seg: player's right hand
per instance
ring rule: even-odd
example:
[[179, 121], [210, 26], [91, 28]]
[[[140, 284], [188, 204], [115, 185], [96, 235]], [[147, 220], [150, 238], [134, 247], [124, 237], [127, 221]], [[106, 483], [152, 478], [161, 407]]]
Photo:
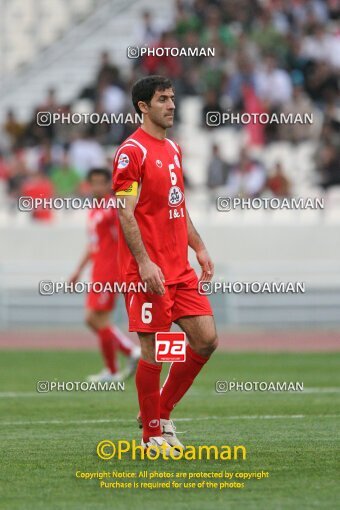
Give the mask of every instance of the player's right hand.
[[165, 289], [164, 285], [165, 279], [163, 274], [160, 268], [155, 263], [150, 260], [146, 261], [146, 262], [139, 265], [139, 273], [142, 281], [147, 284], [147, 291], [151, 293], [155, 293], [159, 295], [165, 295]]

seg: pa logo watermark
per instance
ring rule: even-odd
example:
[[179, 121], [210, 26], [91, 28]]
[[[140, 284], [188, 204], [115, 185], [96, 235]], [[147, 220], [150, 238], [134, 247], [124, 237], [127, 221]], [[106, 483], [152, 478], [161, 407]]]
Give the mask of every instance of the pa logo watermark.
[[155, 360], [158, 362], [184, 362], [186, 359], [186, 334], [183, 332], [157, 332], [155, 338]]

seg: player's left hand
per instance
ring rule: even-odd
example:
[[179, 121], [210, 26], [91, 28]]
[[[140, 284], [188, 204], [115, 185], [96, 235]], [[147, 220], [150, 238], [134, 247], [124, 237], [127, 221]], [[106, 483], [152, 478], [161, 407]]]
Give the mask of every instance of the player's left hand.
[[214, 265], [207, 250], [205, 249], [199, 250], [201, 251], [196, 252], [196, 256], [199, 263], [201, 267], [202, 271], [199, 281], [210, 281], [212, 278], [214, 274]]

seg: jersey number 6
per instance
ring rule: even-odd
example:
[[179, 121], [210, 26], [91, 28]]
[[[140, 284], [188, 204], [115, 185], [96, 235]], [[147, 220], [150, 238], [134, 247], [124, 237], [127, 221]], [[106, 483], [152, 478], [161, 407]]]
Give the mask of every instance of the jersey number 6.
[[168, 169], [169, 169], [170, 177], [171, 182], [172, 186], [176, 185], [177, 181], [177, 177], [175, 172], [173, 171], [175, 167], [174, 164], [169, 164]]
[[142, 306], [141, 314], [142, 322], [145, 324], [150, 324], [152, 320], [152, 315], [151, 311], [152, 307], [152, 303], [144, 303]]

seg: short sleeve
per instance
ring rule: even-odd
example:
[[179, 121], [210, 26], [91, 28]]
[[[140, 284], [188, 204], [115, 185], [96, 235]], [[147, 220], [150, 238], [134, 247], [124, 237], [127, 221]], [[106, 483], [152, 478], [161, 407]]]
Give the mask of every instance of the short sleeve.
[[117, 150], [114, 160], [113, 167], [113, 189], [116, 193], [122, 191], [126, 190], [131, 187], [135, 183], [139, 183], [141, 179], [143, 156], [141, 149], [131, 144], [129, 145], [124, 145]]

